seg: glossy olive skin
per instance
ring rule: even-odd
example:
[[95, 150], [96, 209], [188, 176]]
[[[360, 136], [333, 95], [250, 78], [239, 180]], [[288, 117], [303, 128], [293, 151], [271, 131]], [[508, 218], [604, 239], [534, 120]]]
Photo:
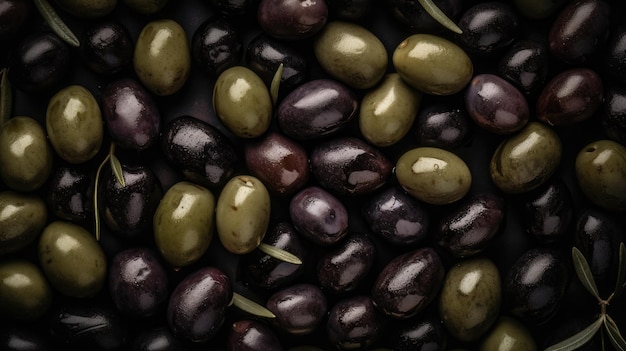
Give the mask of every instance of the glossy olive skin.
[[604, 108], [601, 117], [602, 126], [606, 134], [609, 138], [618, 142], [626, 146], [626, 87], [620, 86], [615, 86], [606, 90], [603, 104]]
[[73, 165], [59, 165], [55, 169], [48, 182], [48, 186], [46, 198], [46, 202], [51, 213], [61, 219], [73, 222], [84, 223], [91, 219], [93, 215], [93, 174], [85, 167]]
[[263, 31], [272, 37], [283, 40], [298, 40], [308, 38], [313, 36], [323, 28], [328, 18], [328, 8], [324, 0], [303, 1], [299, 0], [260, 0], [257, 12], [257, 22]]
[[187, 349], [184, 344], [173, 335], [169, 328], [165, 327], [156, 327], [156, 328], [145, 330], [133, 338], [130, 342], [130, 350], [135, 351], [186, 351]]
[[166, 125], [161, 136], [161, 148], [167, 160], [175, 167], [181, 170], [185, 176], [201, 184], [213, 187], [223, 185], [231, 176], [234, 170], [234, 166], [238, 159], [238, 155], [231, 141], [218, 129], [196, 118], [189, 116], [183, 116], [176, 118]]
[[574, 217], [574, 208], [572, 195], [566, 183], [561, 178], [556, 178], [533, 191], [529, 192], [522, 203], [524, 220], [526, 231], [529, 234], [540, 243], [547, 244], [560, 242], [566, 239], [570, 228], [573, 223]]
[[419, 114], [417, 115], [414, 128], [416, 141], [419, 146], [425, 146], [436, 147], [448, 150], [453, 150], [458, 148], [467, 142], [471, 132], [471, 126], [470, 119], [465, 108], [457, 106], [444, 104], [434, 104], [420, 110]]
[[458, 25], [463, 32], [457, 36], [459, 43], [470, 52], [480, 55], [488, 56], [502, 50], [513, 42], [517, 37], [519, 29], [519, 22], [516, 14], [510, 4], [494, 1], [477, 4], [471, 7], [465, 11], [459, 20]]
[[507, 303], [509, 311], [515, 316], [539, 325], [543, 324], [552, 318], [557, 311], [569, 282], [569, 269], [563, 257], [557, 252], [549, 248], [537, 247], [526, 251], [518, 258], [508, 272], [503, 282], [504, 299]]
[[36, 321], [48, 310], [52, 302], [52, 290], [49, 285], [40, 269], [32, 262], [21, 259], [1, 261], [0, 266], [0, 316], [9, 320], [18, 321]]
[[[389, 10], [394, 19], [415, 33], [443, 33], [448, 30], [431, 17], [418, 2], [403, 0], [392, 0], [388, 2]], [[460, 16], [462, 8], [462, 3], [458, 0], [434, 0], [433, 3], [444, 13], [450, 18], [456, 20]]]
[[498, 74], [515, 85], [526, 94], [533, 93], [542, 87], [547, 77], [549, 70], [549, 54], [547, 46], [539, 42], [530, 40], [519, 40], [510, 47], [501, 57], [498, 63]]
[[330, 310], [326, 326], [326, 332], [331, 343], [342, 350], [347, 350], [364, 349], [376, 342], [383, 333], [385, 320], [382, 315], [375, 308], [369, 296], [360, 295], [343, 299], [334, 304]]
[[22, 40], [14, 51], [9, 64], [9, 77], [12, 84], [19, 88], [28, 92], [40, 92], [54, 88], [63, 81], [71, 65], [71, 51], [69, 45], [55, 34], [51, 32], [42, 32], [32, 34]]
[[119, 72], [129, 66], [133, 58], [133, 52], [134, 46], [132, 38], [127, 28], [120, 23], [114, 20], [103, 20], [91, 24], [83, 33], [80, 47], [83, 60], [90, 69], [98, 74], [107, 75], [111, 75]]
[[438, 351], [446, 350], [447, 340], [443, 326], [438, 318], [426, 317], [417, 317], [399, 323], [393, 324], [390, 330], [390, 339], [392, 350], [401, 351]]
[[309, 140], [333, 134], [341, 130], [357, 115], [358, 101], [353, 90], [338, 81], [327, 79], [318, 79], [304, 83], [293, 90], [280, 102], [276, 114], [276, 118], [281, 131], [288, 136], [297, 140]]
[[25, 327], [4, 327], [0, 332], [0, 346], [4, 347], [8, 351], [46, 351], [50, 350], [49, 346], [50, 342], [44, 333]]
[[388, 262], [379, 274], [372, 287], [371, 294], [373, 302], [377, 309], [390, 317], [398, 319], [407, 319], [413, 317], [425, 308], [437, 297], [444, 280], [444, 265], [435, 250], [429, 247], [423, 247], [397, 256]]
[[187, 341], [196, 342], [205, 342], [211, 339], [220, 328], [224, 321], [226, 310], [233, 294], [230, 281], [227, 275], [216, 267], [204, 267], [186, 276], [176, 287], [170, 296], [167, 311], [168, 326], [177, 337]]
[[112, 140], [121, 147], [136, 151], [141, 151], [150, 147], [158, 141], [161, 128], [161, 121], [160, 112], [152, 95], [148, 93], [138, 81], [130, 78], [123, 78], [109, 83], [102, 92], [101, 99], [102, 113], [108, 133]]
[[419, 201], [405, 193], [403, 190], [397, 187], [390, 187], [374, 195], [366, 201], [362, 208], [362, 213], [367, 224], [372, 232], [380, 236], [390, 243], [400, 246], [414, 246], [424, 240], [429, 232], [430, 222], [430, 216]]
[[622, 83], [626, 83], [626, 27], [622, 26], [612, 32], [608, 45], [606, 61], [608, 66], [607, 69], [610, 73], [610, 77]]
[[51, 147], [46, 138], [45, 132], [39, 122], [30, 117], [18, 116], [10, 119], [3, 125], [0, 131], [0, 166], [0, 179], [10, 188], [19, 191], [32, 191], [41, 187], [48, 178], [52, 170], [53, 152]]
[[327, 300], [321, 289], [315, 285], [304, 283], [289, 286], [276, 292], [269, 297], [266, 303], [266, 308], [276, 315], [275, 324], [282, 330], [288, 333], [296, 335], [304, 335], [312, 333], [323, 321], [328, 311]]
[[559, 12], [559, 14], [552, 24], [549, 34], [549, 47], [551, 54], [564, 62], [572, 64], [579, 64], [587, 60], [589, 56], [594, 54], [599, 48], [606, 41], [610, 23], [611, 7], [607, 2], [600, 0], [580, 0], [570, 3]]
[[438, 244], [452, 253], [455, 257], [464, 257], [476, 255], [484, 250], [498, 233], [503, 225], [505, 218], [505, 202], [503, 197], [494, 193], [481, 193], [473, 196], [466, 201], [460, 206], [444, 215], [440, 221], [437, 232]]
[[0, 218], [0, 256], [19, 251], [37, 239], [46, 224], [48, 217], [48, 211], [45, 203], [42, 198], [34, 194], [20, 193], [8, 190], [0, 192], [0, 213], [4, 213]]
[[254, 351], [271, 350], [282, 351], [283, 349], [279, 339], [269, 326], [264, 323], [263, 322], [251, 319], [244, 319], [233, 322], [230, 328], [228, 338], [228, 350], [237, 351]]
[[96, 18], [105, 16], [113, 11], [117, 4], [117, 0], [93, 0], [89, 1], [81, 0], [55, 0], [56, 3], [64, 10], [77, 17], [84, 18]]
[[5, 1], [2, 7], [0, 7], [0, 26], [0, 43], [10, 42], [15, 39], [14, 37], [24, 25], [28, 19], [31, 13], [34, 9], [28, 1], [24, 0], [11, 0], [9, 1]]
[[587, 198], [597, 205], [610, 210], [621, 211], [626, 211], [626, 147], [616, 142], [609, 140], [598, 140], [587, 145], [578, 153], [575, 163], [575, 174], [580, 188]]
[[243, 52], [243, 44], [238, 31], [233, 25], [224, 19], [218, 16], [214, 16], [205, 20], [196, 30], [193, 35], [191, 43], [191, 53], [196, 64], [200, 66], [203, 70], [211, 75], [216, 76], [220, 74], [226, 69], [235, 66], [241, 59]]
[[575, 124], [591, 118], [594, 114], [601, 106], [603, 98], [603, 82], [601, 77], [593, 70], [584, 68], [574, 68], [560, 73], [549, 81], [542, 90], [537, 102], [536, 112], [539, 120], [553, 126], [565, 126]]
[[289, 206], [289, 212], [291, 220], [295, 228], [307, 239], [319, 245], [329, 246], [340, 241], [348, 232], [348, 213], [346, 208], [340, 200], [330, 193], [320, 187], [314, 186], [310, 186], [305, 188], [292, 197]]
[[335, 194], [342, 195], [362, 195], [370, 193], [383, 186], [391, 175], [393, 165], [382, 152], [358, 138], [348, 137], [338, 137], [318, 144], [311, 150], [310, 157], [311, 171], [320, 184]]
[[480, 348], [481, 351], [497, 350], [504, 351], [537, 351], [537, 346], [530, 331], [521, 323], [515, 319], [510, 317], [502, 316], [496, 323], [493, 328], [485, 337], [481, 343]]

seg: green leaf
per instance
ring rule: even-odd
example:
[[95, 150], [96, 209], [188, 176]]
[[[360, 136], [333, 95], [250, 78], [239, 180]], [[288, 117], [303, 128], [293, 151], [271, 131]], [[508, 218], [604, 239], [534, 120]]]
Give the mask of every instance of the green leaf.
[[70, 45], [76, 47], [80, 46], [80, 42], [71, 30], [63, 21], [58, 15], [57, 13], [47, 0], [34, 0], [35, 5], [39, 12], [46, 22], [57, 35], [66, 42]]
[[113, 152], [114, 152], [113, 147], [110, 153], [110, 164], [112, 171], [118, 182], [122, 187], [126, 187], [125, 182], [123, 175], [123, 170], [120, 162]]
[[8, 71], [6, 68], [2, 70], [0, 81], [0, 130], [6, 121], [7, 122], [11, 117], [12, 109], [12, 102], [13, 96], [12, 91], [12, 87], [8, 78]]
[[260, 317], [273, 318], [277, 317], [273, 313], [264, 307], [251, 300], [246, 298], [238, 293], [234, 292], [233, 297], [231, 303], [238, 308], [251, 314]]
[[298, 265], [302, 265], [302, 260], [295, 255], [287, 251], [283, 250], [271, 245], [265, 243], [261, 243], [258, 247], [261, 251], [270, 256], [279, 260]]
[[558, 343], [551, 346], [543, 351], [567, 351], [574, 350], [582, 346], [591, 340], [600, 328], [603, 322], [603, 318], [601, 317], [595, 321], [584, 329], [570, 337]]
[[622, 294], [626, 288], [626, 247], [623, 241], [620, 245], [619, 250], [618, 271], [616, 285], [616, 287], [612, 296], [616, 297]]
[[572, 247], [572, 253], [573, 263], [578, 277], [581, 282], [586, 289], [595, 297], [600, 301], [599, 293], [589, 266], [583, 254], [576, 247]]
[[618, 327], [615, 322], [608, 314], [604, 320], [604, 323], [609, 339], [616, 350], [621, 351], [626, 351], [626, 342], [620, 332]]
[[432, 0], [418, 0], [419, 3], [432, 18], [448, 29], [458, 34], [462, 34], [462, 30], [443, 12], [436, 6]]
[[96, 240], [100, 240], [100, 222], [99, 201], [98, 197], [99, 191], [99, 183], [101, 172], [104, 166], [109, 160], [111, 154], [109, 153], [101, 163], [98, 168], [95, 176], [93, 202], [94, 200], [94, 218], [95, 234]]
[[272, 80], [270, 90], [273, 105], [277, 105], [276, 104], [278, 97], [280, 84], [284, 68], [283, 63], [281, 63], [278, 68]]

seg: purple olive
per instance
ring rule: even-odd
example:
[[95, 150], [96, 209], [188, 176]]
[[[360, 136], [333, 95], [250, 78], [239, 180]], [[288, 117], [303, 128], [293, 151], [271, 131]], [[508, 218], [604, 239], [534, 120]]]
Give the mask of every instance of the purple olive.
[[279, 351], [283, 350], [279, 339], [269, 326], [259, 321], [250, 319], [243, 319], [232, 323], [228, 336], [227, 345], [229, 351], [267, 351], [265, 350]]
[[463, 32], [457, 36], [459, 43], [471, 53], [487, 56], [498, 52], [510, 45], [517, 37], [519, 28], [519, 22], [516, 14], [508, 3], [491, 1], [477, 4], [471, 7], [465, 11], [459, 20], [458, 25]]
[[567, 186], [563, 180], [558, 178], [527, 194], [523, 202], [523, 212], [526, 231], [540, 243], [545, 244], [561, 242], [567, 238], [573, 220], [574, 212], [572, 196]]
[[30, 1], [24, 0], [5, 0], [0, 7], [0, 45], [4, 46], [8, 42], [15, 40], [15, 35], [19, 33], [26, 23], [33, 9]]
[[81, 223], [86, 223], [93, 218], [93, 177], [90, 171], [85, 167], [77, 165], [64, 165], [56, 168], [48, 183], [47, 204], [51, 212], [56, 216], [64, 220]]
[[390, 327], [390, 334], [391, 345], [394, 351], [441, 351], [446, 350], [447, 342], [446, 335], [443, 326], [439, 320], [431, 317], [420, 317], [399, 322]]
[[325, 0], [260, 0], [257, 15], [257, 22], [264, 32], [273, 37], [283, 40], [298, 40], [311, 37], [321, 30], [326, 23], [328, 16], [328, 9]]
[[514, 84], [525, 93], [531, 93], [536, 91], [542, 87], [547, 77], [549, 70], [549, 54], [547, 46], [535, 41], [527, 40], [520, 40], [502, 55], [498, 64], [498, 71], [501, 76]]
[[342, 202], [330, 193], [321, 188], [315, 186], [311, 186], [304, 189], [297, 193], [290, 201], [289, 210], [291, 220], [294, 226], [303, 236], [317, 244], [328, 246], [340, 241], [348, 232], [348, 212]]
[[106, 75], [111, 75], [120, 71], [129, 66], [132, 61], [133, 57], [134, 46], [132, 38], [127, 28], [116, 20], [103, 20], [90, 24], [84, 31], [80, 46], [82, 57], [89, 69], [99, 74]]
[[626, 83], [626, 26], [621, 26], [613, 32], [609, 41], [606, 62], [607, 60], [607, 71], [610, 72], [608, 78], [612, 78], [617, 80], [622, 83]]
[[607, 89], [604, 99], [604, 107], [601, 121], [603, 129], [609, 138], [618, 142], [626, 146], [626, 86], [617, 86]]
[[197, 64], [206, 72], [216, 77], [225, 70], [238, 64], [242, 56], [243, 45], [237, 29], [228, 21], [220, 16], [213, 16], [204, 21], [196, 30], [192, 38], [191, 44], [192, 56]]
[[181, 341], [177, 340], [168, 327], [157, 327], [150, 329], [146, 329], [134, 337], [130, 344], [131, 344], [131, 351], [186, 351], [187, 349]]
[[310, 334], [319, 326], [326, 316], [327, 310], [327, 299], [319, 287], [311, 284], [302, 283], [290, 286], [278, 291], [269, 297], [266, 303], [266, 308], [276, 315], [275, 322], [279, 328], [291, 334], [298, 335]]
[[418, 145], [436, 147], [448, 150], [452, 150], [458, 148], [468, 141], [471, 124], [470, 119], [464, 107], [462, 108], [450, 105], [437, 104], [433, 104], [421, 110], [418, 115], [415, 122], [415, 134]]
[[221, 14], [226, 17], [247, 17], [253, 14], [257, 7], [260, 0], [210, 0], [207, 2]]
[[382, 334], [385, 321], [383, 316], [374, 306], [369, 296], [354, 296], [339, 301], [331, 308], [326, 325], [327, 334], [330, 342], [341, 350], [347, 350], [366, 349], [379, 339]]

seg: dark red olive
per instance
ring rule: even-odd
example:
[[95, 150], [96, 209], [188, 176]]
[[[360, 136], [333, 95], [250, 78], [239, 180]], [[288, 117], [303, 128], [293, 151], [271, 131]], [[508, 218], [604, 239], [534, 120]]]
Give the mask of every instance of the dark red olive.
[[49, 181], [47, 195], [46, 199], [48, 207], [53, 214], [61, 219], [73, 222], [86, 223], [93, 219], [93, 174], [86, 167], [78, 165], [61, 165], [56, 168]]
[[328, 309], [326, 297], [318, 286], [304, 283], [289, 286], [276, 292], [269, 297], [266, 303], [266, 308], [272, 312], [276, 317], [274, 321], [279, 328], [291, 334], [298, 335], [312, 334], [325, 318]]
[[29, 0], [5, 0], [0, 3], [0, 44], [2, 45], [15, 39], [15, 35], [18, 34], [25, 24], [29, 17], [32, 10], [32, 6]]
[[536, 91], [542, 87], [547, 77], [549, 70], [549, 55], [547, 47], [541, 43], [530, 40], [521, 40], [517, 42], [502, 55], [498, 64], [498, 71], [501, 76], [514, 84], [525, 93], [531, 93]]
[[257, 22], [263, 31], [272, 37], [283, 40], [298, 40], [311, 37], [321, 30], [328, 18], [328, 8], [325, 0], [260, 0], [259, 6], [257, 12]]
[[437, 319], [430, 317], [420, 317], [394, 323], [390, 328], [390, 333], [389, 340], [394, 351], [441, 351], [446, 350], [447, 342], [446, 335], [442, 323]]
[[212, 16], [203, 22], [196, 30], [193, 35], [191, 43], [191, 53], [195, 61], [203, 70], [211, 75], [216, 76], [228, 68], [237, 65], [242, 57], [243, 45], [237, 29], [228, 21], [220, 16]]
[[268, 350], [277, 351], [282, 351], [283, 349], [277, 336], [269, 326], [260, 321], [249, 319], [237, 320], [231, 325], [228, 336], [227, 345], [229, 351], [264, 351]]
[[524, 199], [523, 206], [524, 223], [527, 232], [541, 244], [548, 244], [560, 242], [566, 239], [572, 224], [574, 215], [573, 199], [568, 187], [562, 179], [557, 178], [528, 193]]
[[[407, 0], [388, 0], [386, 4], [393, 18], [405, 27], [416, 33], [444, 33], [448, 30], [431, 17], [417, 1]], [[462, 0], [433, 0], [433, 3], [444, 13], [450, 18], [456, 20], [460, 16], [462, 8]], [[329, 7], [333, 8], [333, 0], [329, 0]]]
[[607, 54], [607, 71], [608, 73], [607, 78], [617, 80], [622, 83], [626, 83], [626, 26], [621, 26], [614, 31], [609, 40]]
[[340, 241], [348, 232], [348, 213], [346, 208], [341, 201], [330, 193], [319, 187], [315, 186], [311, 186], [304, 189], [299, 192], [291, 199], [289, 207], [289, 212], [292, 223], [297, 230], [306, 238], [317, 244], [326, 246], [334, 244]]
[[361, 295], [343, 299], [334, 304], [331, 309], [328, 318], [326, 326], [326, 331], [329, 341], [341, 350], [359, 350], [366, 349], [377, 341], [383, 333], [385, 320], [383, 316], [374, 306], [370, 297]]
[[90, 24], [83, 33], [80, 46], [82, 57], [88, 68], [99, 74], [106, 75], [111, 75], [118, 72], [127, 67], [132, 62], [134, 50], [134, 46], [132, 38], [127, 28], [116, 20], [103, 20]]
[[626, 146], [626, 86], [617, 86], [615, 87], [610, 87], [605, 94], [603, 107], [603, 113], [601, 119], [602, 126], [608, 137]]
[[500, 51], [508, 46], [517, 38], [519, 29], [519, 22], [516, 14], [508, 3], [491, 1], [477, 4], [471, 7], [464, 12], [458, 22], [458, 26], [464, 33], [457, 35], [457, 39], [460, 44], [471, 53], [487, 56]]
[[464, 106], [460, 107], [450, 105], [434, 104], [422, 109], [417, 116], [415, 123], [415, 130], [416, 142], [421, 146], [428, 146], [451, 150], [458, 148], [468, 141], [471, 124], [470, 119]]
[[34, 329], [14, 326], [15, 327], [4, 327], [0, 329], [0, 349], [7, 351], [46, 351], [50, 350], [49, 346], [50, 342], [45, 336], [46, 334], [42, 331], [38, 331]]
[[182, 342], [175, 338], [171, 331], [166, 327], [157, 327], [155, 328], [149, 328], [144, 330], [133, 338], [130, 344], [131, 348], [130, 351], [186, 351], [187, 349]]

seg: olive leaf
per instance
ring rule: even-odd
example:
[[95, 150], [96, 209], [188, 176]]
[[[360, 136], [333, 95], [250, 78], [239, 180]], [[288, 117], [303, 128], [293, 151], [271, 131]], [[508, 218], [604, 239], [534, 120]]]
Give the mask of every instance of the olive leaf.
[[270, 91], [273, 104], [275, 106], [278, 99], [278, 97], [280, 84], [284, 68], [283, 63], [281, 63], [278, 68], [271, 82], [271, 84]]
[[121, 165], [118, 159], [114, 154], [115, 150], [115, 144], [111, 143], [109, 151], [97, 169], [94, 184], [94, 194], [93, 198], [94, 204], [94, 216], [95, 236], [98, 241], [100, 237], [100, 221], [99, 200], [98, 196], [99, 192], [99, 183], [100, 177], [102, 170], [107, 163], [109, 163], [111, 168], [119, 183], [123, 186], [125, 186]]
[[600, 328], [602, 326], [604, 318], [600, 317], [584, 329], [570, 337], [558, 343], [551, 346], [543, 351], [567, 351], [574, 350], [582, 346], [591, 340]]
[[5, 122], [11, 118], [12, 108], [12, 87], [8, 78], [8, 71], [6, 68], [2, 70], [0, 81], [0, 130]]
[[113, 151], [111, 151], [110, 154], [110, 165], [114, 175], [122, 187], [125, 187], [125, 181], [123, 176], [123, 172], [121, 164], [118, 158], [114, 155]]
[[604, 320], [604, 324], [610, 341], [616, 350], [622, 351], [626, 351], [626, 342], [620, 332], [615, 322], [608, 314]]
[[583, 254], [576, 247], [572, 247], [572, 255], [573, 261], [577, 276], [585, 288], [595, 297], [599, 300], [601, 300], [599, 294], [599, 293], [589, 266]]
[[439, 23], [448, 29], [458, 34], [462, 34], [462, 30], [442, 11], [436, 6], [432, 0], [418, 0], [419, 4], [423, 7], [428, 14]]
[[273, 313], [266, 308], [251, 300], [233, 291], [233, 295], [232, 299], [231, 304], [246, 312], [259, 317], [273, 318], [277, 317]]
[[618, 271], [616, 283], [616, 287], [613, 293], [612, 298], [614, 298], [622, 294], [626, 287], [626, 247], [623, 242], [620, 245], [619, 250]]
[[285, 262], [300, 265], [302, 264], [302, 260], [295, 255], [287, 251], [283, 250], [271, 245], [265, 243], [261, 243], [258, 247], [259, 250], [272, 257]]
[[45, 21], [58, 36], [70, 45], [76, 47], [80, 46], [80, 42], [71, 30], [63, 21], [58, 15], [57, 13], [47, 0], [34, 0], [35, 5], [37, 9]]

